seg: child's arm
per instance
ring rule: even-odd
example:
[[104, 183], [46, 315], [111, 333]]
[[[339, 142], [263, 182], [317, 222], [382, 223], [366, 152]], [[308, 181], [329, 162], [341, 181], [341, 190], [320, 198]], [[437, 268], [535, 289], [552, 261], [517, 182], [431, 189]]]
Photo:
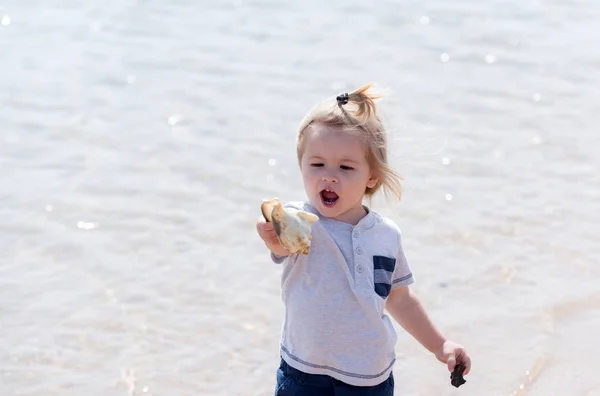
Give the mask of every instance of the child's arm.
[[275, 232], [273, 224], [265, 221], [265, 219], [261, 217], [257, 222], [257, 231], [259, 235], [271, 252], [276, 255], [284, 257], [290, 255], [290, 252], [283, 247], [279, 241]]
[[444, 335], [437, 329], [425, 311], [417, 296], [411, 291], [409, 287], [405, 286], [394, 290], [390, 293], [386, 302], [386, 309], [395, 320], [410, 334], [429, 351], [435, 354], [436, 358], [442, 362], [447, 364], [449, 371], [453, 371], [457, 362], [465, 365], [466, 367], [464, 374], [468, 374], [471, 364], [469, 356], [462, 346], [446, 339]]

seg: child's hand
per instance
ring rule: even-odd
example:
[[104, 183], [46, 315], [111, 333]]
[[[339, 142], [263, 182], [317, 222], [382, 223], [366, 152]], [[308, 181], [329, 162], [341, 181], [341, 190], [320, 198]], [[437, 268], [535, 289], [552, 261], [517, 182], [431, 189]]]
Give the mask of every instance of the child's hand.
[[462, 364], [466, 367], [464, 374], [465, 376], [469, 373], [471, 366], [471, 361], [464, 347], [458, 344], [451, 341], [446, 341], [435, 353], [436, 358], [442, 363], [446, 363], [450, 372], [452, 372], [454, 368], [457, 363]]
[[272, 223], [268, 222], [262, 217], [257, 221], [256, 225], [258, 234], [265, 243], [268, 248], [275, 254], [279, 256], [287, 256], [291, 253], [283, 247], [279, 241], [275, 232], [274, 227]]

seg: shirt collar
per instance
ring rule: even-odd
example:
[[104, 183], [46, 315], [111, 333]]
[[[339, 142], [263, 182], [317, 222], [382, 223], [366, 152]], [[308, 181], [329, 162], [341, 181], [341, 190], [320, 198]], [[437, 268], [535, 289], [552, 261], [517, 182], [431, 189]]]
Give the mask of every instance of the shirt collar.
[[321, 214], [307, 201], [304, 206], [304, 210], [311, 213], [316, 215], [320, 218], [318, 219], [334, 222], [346, 224], [350, 227], [361, 229], [367, 229], [372, 227], [375, 221], [376, 215], [371, 209], [364, 205], [362, 206], [368, 213], [355, 225], [330, 218], [325, 217]]

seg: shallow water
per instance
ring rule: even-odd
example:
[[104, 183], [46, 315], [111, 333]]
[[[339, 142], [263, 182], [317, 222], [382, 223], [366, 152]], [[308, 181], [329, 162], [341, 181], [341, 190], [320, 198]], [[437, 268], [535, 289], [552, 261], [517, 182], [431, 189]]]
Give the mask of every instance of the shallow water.
[[439, 327], [470, 350], [474, 367], [466, 385], [457, 390], [449, 385], [449, 372], [410, 337], [400, 332], [396, 369], [397, 395], [600, 396], [596, 337], [600, 324], [598, 225], [600, 221], [599, 137], [600, 107], [600, 3], [592, 1], [476, 1], [381, 2], [375, 7], [356, 1], [282, 3], [273, 1], [133, 1], [11, 0], [0, 3], [0, 390], [0, 395], [272, 395], [283, 309], [278, 292], [280, 268], [272, 265], [254, 230], [261, 199], [278, 196], [287, 201], [304, 197], [294, 153], [295, 127], [316, 101], [372, 81], [391, 89], [383, 107], [391, 134], [392, 162], [404, 176], [405, 196], [398, 206], [378, 201], [374, 208], [396, 220], [405, 234], [405, 247], [418, 281], [414, 287]]

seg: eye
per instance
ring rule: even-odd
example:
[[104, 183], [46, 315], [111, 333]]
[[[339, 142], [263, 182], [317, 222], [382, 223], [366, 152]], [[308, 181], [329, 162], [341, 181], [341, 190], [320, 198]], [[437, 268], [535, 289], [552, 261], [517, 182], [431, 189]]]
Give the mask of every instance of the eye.
[[322, 163], [312, 163], [311, 166], [314, 167], [322, 167], [325, 165]]
[[350, 166], [342, 165], [339, 167], [344, 170], [353, 170], [354, 168]]

